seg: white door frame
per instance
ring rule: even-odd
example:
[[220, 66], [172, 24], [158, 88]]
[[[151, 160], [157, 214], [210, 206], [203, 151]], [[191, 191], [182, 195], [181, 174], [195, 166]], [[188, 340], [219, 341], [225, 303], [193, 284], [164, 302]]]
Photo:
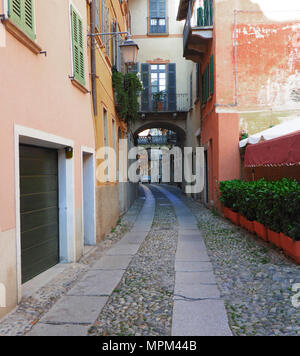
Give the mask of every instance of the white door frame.
[[21, 233], [20, 210], [20, 169], [19, 144], [25, 144], [54, 149], [58, 149], [58, 169], [59, 213], [59, 233], [60, 263], [68, 263], [75, 262], [75, 225], [74, 168], [74, 157], [70, 159], [66, 159], [65, 148], [70, 147], [74, 148], [74, 141], [54, 135], [38, 130], [18, 125], [14, 125], [14, 138], [15, 180], [15, 203], [16, 225], [16, 238], [17, 280], [17, 285], [18, 301], [20, 301], [22, 296], [21, 265]]
[[[81, 161], [82, 183], [82, 227], [83, 245], [96, 245], [96, 232], [95, 223], [96, 219], [95, 196], [96, 193], [95, 188], [95, 150], [91, 148], [82, 146], [81, 149]], [[84, 163], [84, 155], [89, 157], [88, 162]], [[87, 174], [87, 180], [85, 175], [85, 174]]]

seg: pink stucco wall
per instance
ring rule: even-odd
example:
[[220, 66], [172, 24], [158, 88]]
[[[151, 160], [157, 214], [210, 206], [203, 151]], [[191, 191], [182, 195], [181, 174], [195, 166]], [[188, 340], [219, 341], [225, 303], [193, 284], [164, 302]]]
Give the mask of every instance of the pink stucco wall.
[[[15, 227], [14, 151], [14, 137], [13, 132], [14, 124], [20, 125], [39, 130], [71, 140], [75, 142], [74, 156], [75, 160], [75, 208], [81, 207], [81, 173], [80, 146], [86, 146], [94, 148], [94, 131], [90, 100], [90, 95], [82, 92], [72, 84], [68, 76], [72, 74], [71, 38], [69, 1], [54, 0], [52, 1], [35, 1], [36, 42], [43, 50], [47, 51], [47, 56], [34, 54], [29, 49], [10, 34], [6, 32], [6, 47], [0, 47], [0, 120], [1, 124], [0, 139], [1, 182], [0, 189], [0, 222], [1, 230], [5, 231]], [[87, 14], [86, 1], [74, 0], [73, 3], [83, 19], [84, 33], [87, 33]], [[85, 66], [86, 86], [89, 90], [89, 70], [87, 45], [85, 42]], [[0, 1], [0, 13], [3, 13], [2, 5]]]

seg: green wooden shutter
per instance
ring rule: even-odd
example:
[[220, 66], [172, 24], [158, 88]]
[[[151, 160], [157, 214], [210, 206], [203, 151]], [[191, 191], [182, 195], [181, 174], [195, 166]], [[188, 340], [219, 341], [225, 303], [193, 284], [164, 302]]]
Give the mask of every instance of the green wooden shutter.
[[150, 102], [149, 97], [150, 93], [149, 86], [149, 64], [145, 63], [143, 63], [142, 65], [141, 63], [141, 68], [142, 80], [144, 89], [142, 93], [142, 111], [149, 111], [150, 107]]
[[200, 27], [204, 26], [204, 17], [203, 8], [201, 7], [200, 6], [197, 10], [197, 26]]
[[85, 85], [85, 79], [84, 60], [84, 56], [83, 33], [83, 24], [81, 19], [77, 13], [71, 5], [71, 10], [72, 32], [72, 36], [73, 58], [73, 71], [74, 79], [81, 83], [83, 85]]
[[200, 86], [199, 88], [200, 84], [200, 65], [198, 62], [196, 65], [196, 97], [198, 100], [200, 93]]
[[202, 77], [202, 105], [206, 103], [206, 89], [205, 74], [205, 70]]
[[207, 65], [204, 71], [204, 73], [202, 79], [202, 105], [206, 103], [209, 97], [209, 77], [209, 65]]
[[14, 23], [20, 27], [22, 27], [22, 1], [20, 0], [9, 0], [9, 17]]
[[209, 25], [212, 26], [213, 26], [213, 2], [214, 1], [210, 0], [209, 5], [210, 16], [209, 17]]
[[207, 65], [206, 68], [206, 73], [205, 77], [206, 81], [206, 103], [209, 97], [209, 65]]
[[209, 26], [209, 4], [208, 0], [204, 0], [204, 26]]
[[35, 38], [34, 27], [34, 7], [33, 0], [25, 0], [24, 5], [24, 21], [25, 31], [28, 36], [32, 38]]
[[210, 95], [213, 95], [214, 93], [214, 55], [211, 55], [210, 60], [210, 75], [209, 73], [210, 79]]
[[29, 37], [34, 40], [36, 38], [34, 26], [34, 5], [33, 0], [9, 0], [8, 5], [8, 15], [12, 22], [17, 26]]

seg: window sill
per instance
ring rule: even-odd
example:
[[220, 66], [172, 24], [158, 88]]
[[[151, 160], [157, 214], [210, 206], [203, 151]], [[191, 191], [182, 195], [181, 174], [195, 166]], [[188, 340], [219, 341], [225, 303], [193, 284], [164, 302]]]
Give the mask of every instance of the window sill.
[[69, 79], [71, 79], [71, 83], [82, 92], [85, 94], [89, 93], [89, 90], [78, 81], [76, 79], [72, 78]]
[[169, 35], [169, 33], [149, 33], [148, 31], [147, 36], [150, 37], [168, 37]]
[[8, 32], [11, 34], [24, 45], [35, 54], [38, 55], [42, 50], [42, 48], [35, 42], [31, 39], [9, 19], [5, 19], [3, 22]]

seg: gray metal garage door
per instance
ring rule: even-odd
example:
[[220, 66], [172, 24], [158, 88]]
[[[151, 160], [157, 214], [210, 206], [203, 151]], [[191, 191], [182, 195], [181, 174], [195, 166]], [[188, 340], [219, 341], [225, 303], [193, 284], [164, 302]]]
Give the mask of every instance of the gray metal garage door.
[[20, 199], [21, 221], [21, 255], [22, 283], [26, 282], [59, 262], [59, 234], [58, 211], [58, 159], [56, 150], [20, 145]]

